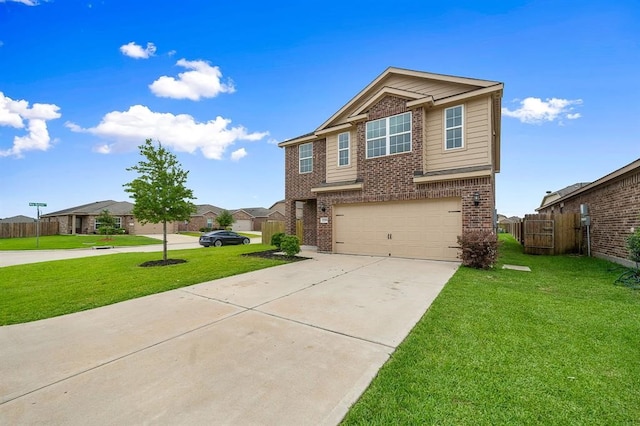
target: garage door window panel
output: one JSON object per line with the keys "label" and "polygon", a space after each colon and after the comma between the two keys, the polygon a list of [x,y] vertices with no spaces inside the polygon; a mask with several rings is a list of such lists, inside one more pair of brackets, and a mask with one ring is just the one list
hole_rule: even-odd
{"label": "garage door window panel", "polygon": [[366,136],[367,158],[371,158],[411,151],[411,112],[401,114],[372,121],[366,123]]}

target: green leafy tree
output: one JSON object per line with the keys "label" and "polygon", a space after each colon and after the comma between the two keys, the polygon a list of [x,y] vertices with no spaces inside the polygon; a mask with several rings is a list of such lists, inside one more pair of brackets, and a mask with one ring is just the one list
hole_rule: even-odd
{"label": "green leafy tree", "polygon": [[139,146],[140,154],[145,158],[136,165],[125,170],[137,172],[139,176],[131,182],[123,185],[134,200],[133,214],[142,224],[149,223],[163,223],[163,261],[167,263],[167,222],[188,220],[191,214],[196,211],[196,206],[190,201],[195,199],[192,191],[185,186],[189,171],[184,171],[174,155],[158,143],[156,147],[151,139],[147,139],[144,144]]}
{"label": "green leafy tree", "polygon": [[95,218],[98,225],[98,230],[101,235],[105,235],[108,240],[115,233],[116,227],[116,222],[115,217],[110,214],[109,210],[106,209],[101,212],[101,214]]}
{"label": "green leafy tree", "polygon": [[225,229],[231,226],[235,221],[235,220],[229,211],[225,210],[224,210],[215,218],[216,222],[220,228]]}

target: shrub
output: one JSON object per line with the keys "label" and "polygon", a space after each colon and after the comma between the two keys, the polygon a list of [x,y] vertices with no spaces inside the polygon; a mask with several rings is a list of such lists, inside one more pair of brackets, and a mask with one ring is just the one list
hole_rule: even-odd
{"label": "shrub", "polygon": [[293,257],[300,252],[300,245],[297,236],[290,235],[286,235],[282,237],[281,244],[281,248],[287,256]]}
{"label": "shrub", "polygon": [[275,233],[271,238],[270,244],[277,247],[279,249],[281,248],[281,244],[283,237],[285,237],[286,234],[282,232],[277,232],[279,233]]}
{"label": "shrub", "polygon": [[498,250],[498,242],[496,234],[492,230],[480,229],[465,232],[462,236],[458,236],[457,239],[460,246],[461,252],[458,257],[462,259],[462,265],[479,269],[487,269],[493,266],[497,260]]}
{"label": "shrub", "polygon": [[627,238],[627,247],[629,251],[629,259],[635,262],[637,266],[640,261],[640,227],[636,231]]}

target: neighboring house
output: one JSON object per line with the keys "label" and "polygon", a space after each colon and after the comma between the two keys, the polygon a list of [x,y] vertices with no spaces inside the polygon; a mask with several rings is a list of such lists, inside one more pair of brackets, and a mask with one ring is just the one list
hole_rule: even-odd
{"label": "neighboring house", "polygon": [[[90,234],[97,233],[100,225],[96,219],[104,210],[108,210],[111,215],[115,218],[117,228],[125,229],[128,234],[159,234],[163,233],[163,223],[156,224],[150,223],[143,224],[136,220],[132,213],[134,205],[129,202],[120,202],[112,200],[105,201],[99,201],[46,214],[41,216],[41,221],[59,222],[59,234]],[[173,233],[177,232],[177,223],[172,222],[167,224],[167,233]]]}
{"label": "neighboring house", "polygon": [[[589,227],[590,233],[589,238],[592,255],[614,261],[629,266],[635,266],[628,259],[628,250],[626,246],[626,238],[640,226],[640,158],[631,163],[595,181],[552,201],[537,209],[538,213],[580,213],[580,204],[587,205],[591,223]],[[585,233],[588,228],[582,227]]]}
{"label": "neighboring house", "polygon": [[235,221],[232,226],[232,230],[237,231],[261,231],[262,227],[262,223],[269,221],[284,221],[284,214],[279,211],[275,210],[258,207],[254,207],[252,208],[244,208],[235,210],[231,213]]}
{"label": "neighboring house", "polygon": [[548,190],[546,194],[543,198],[541,202],[540,207],[541,208],[567,195],[572,192],[581,188],[589,184],[589,182],[582,183],[578,183],[571,185],[559,190],[553,192]]}
{"label": "neighboring house", "polygon": [[495,175],[500,168],[501,103],[504,84],[499,82],[429,73],[389,67],[313,132],[279,143],[285,151],[285,176],[286,232],[296,234],[296,207],[302,204],[303,244],[317,246],[319,251],[328,252],[445,260],[458,260],[457,236],[472,228],[495,229]]}
{"label": "neighboring house", "polygon": [[201,205],[196,205],[196,212],[192,214],[189,220],[179,225],[179,231],[198,232],[203,228],[214,229],[218,228],[216,221],[217,216],[225,209],[208,204],[203,204]]}
{"label": "neighboring house", "polygon": [[32,223],[36,221],[36,219],[22,215],[17,215],[19,216],[7,217],[9,218],[0,219],[0,223]]}
{"label": "neighboring house", "polygon": [[270,208],[269,206],[269,210],[276,211],[280,212],[284,218],[286,210],[286,205],[285,200],[281,200],[274,203]]}

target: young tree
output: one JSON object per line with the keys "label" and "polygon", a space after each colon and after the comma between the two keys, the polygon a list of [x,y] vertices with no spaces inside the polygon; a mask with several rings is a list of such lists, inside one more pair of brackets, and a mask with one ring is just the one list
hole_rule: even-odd
{"label": "young tree", "polygon": [[98,225],[98,230],[101,235],[105,235],[108,240],[115,232],[116,222],[114,217],[108,212],[110,211],[106,209],[101,212],[101,214],[95,218]]}
{"label": "young tree", "polygon": [[233,224],[235,221],[230,212],[226,210],[223,210],[215,219],[220,228],[225,229]]}
{"label": "young tree", "polygon": [[189,200],[194,200],[193,192],[185,186],[189,171],[183,171],[174,154],[166,150],[159,142],[156,148],[151,139],[147,139],[144,144],[139,146],[140,154],[145,158],[136,165],[125,170],[138,172],[139,177],[128,183],[123,185],[134,200],[133,214],[142,224],[149,223],[163,223],[163,262],[167,263],[167,222],[189,220],[191,213],[196,212],[196,206]]}

